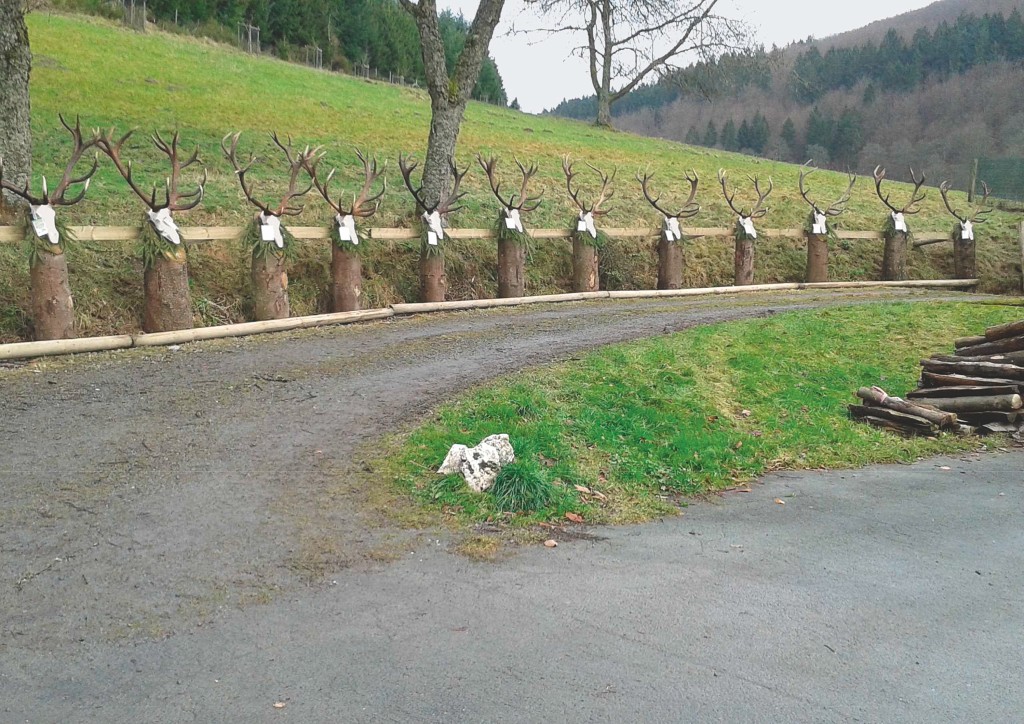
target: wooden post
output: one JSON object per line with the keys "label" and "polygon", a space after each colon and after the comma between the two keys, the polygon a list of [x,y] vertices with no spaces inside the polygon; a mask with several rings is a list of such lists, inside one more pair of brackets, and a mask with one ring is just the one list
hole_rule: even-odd
{"label": "wooden post", "polygon": [[806,235],[807,250],[806,281],[810,283],[828,282],[828,236],[810,233]]}
{"label": "wooden post", "polygon": [[598,251],[594,246],[574,237],[573,242],[572,265],[572,275],[573,292],[594,292],[599,290],[599,283],[598,270],[599,266]]}
{"label": "wooden post", "polygon": [[192,307],[188,281],[188,272],[186,251],[182,244],[168,248],[157,254],[151,266],[144,271],[144,307],[143,330],[148,333],[163,332],[186,329],[191,329],[193,325]]}
{"label": "wooden post", "polygon": [[1022,274],[1021,285],[1022,293],[1024,293],[1024,221],[1021,221],[1019,228],[1019,241],[1021,260],[1021,276]]}
{"label": "wooden post", "polygon": [[885,241],[882,273],[884,281],[904,281],[907,277],[907,265],[908,233],[895,230]]}
{"label": "wooden post", "polygon": [[976,278],[977,269],[976,264],[976,244],[974,240],[961,238],[961,234],[955,230],[953,241],[954,267],[954,276],[958,279],[972,279]]}
{"label": "wooden post", "polygon": [[340,312],[359,311],[361,300],[361,256],[355,249],[343,249],[336,244],[332,244],[331,275],[332,281],[330,287],[331,311],[335,313]]}
{"label": "wooden post", "polygon": [[429,247],[425,241],[421,242],[420,270],[420,302],[444,302],[446,293],[447,281],[444,266],[444,251],[439,247]]}
{"label": "wooden post", "polygon": [[754,284],[754,240],[747,238],[735,240],[734,263],[734,286],[745,286]]}
{"label": "wooden post", "polygon": [[657,289],[662,290],[672,290],[682,288],[684,257],[681,245],[677,242],[667,240],[662,233],[658,246],[658,276]]}
{"label": "wooden post", "polygon": [[287,288],[288,282],[285,257],[269,250],[261,250],[262,254],[253,251],[251,267],[251,278],[254,306],[254,314],[256,321],[288,318],[290,314],[290,306]]}
{"label": "wooden post", "polygon": [[511,239],[499,239],[497,243],[498,253],[497,271],[498,281],[498,298],[514,298],[526,296],[525,270],[526,256],[526,248],[524,244]]}
{"label": "wooden post", "polygon": [[33,338],[38,341],[47,340],[70,339],[75,338],[73,300],[70,287],[66,257],[59,247],[54,247],[54,251],[38,250],[30,270],[31,317],[33,328]]}

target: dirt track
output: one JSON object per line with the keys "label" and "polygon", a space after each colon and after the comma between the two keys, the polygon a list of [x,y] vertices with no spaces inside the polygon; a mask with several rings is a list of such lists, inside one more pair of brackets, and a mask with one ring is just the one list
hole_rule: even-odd
{"label": "dirt track", "polygon": [[799,308],[890,300],[970,299],[963,295],[897,292],[808,293],[576,304],[483,312],[463,312],[241,340],[200,343],[182,348],[109,353],[0,369],[0,488],[5,496],[0,525],[0,649],[61,651],[78,643],[167,636],[211,621],[220,609],[257,604],[281,595],[292,595],[324,574],[377,564],[420,544],[426,536],[401,530],[375,512],[374,493],[348,481],[355,451],[383,434],[407,428],[445,397],[489,378],[601,344],[677,331],[687,327]]}

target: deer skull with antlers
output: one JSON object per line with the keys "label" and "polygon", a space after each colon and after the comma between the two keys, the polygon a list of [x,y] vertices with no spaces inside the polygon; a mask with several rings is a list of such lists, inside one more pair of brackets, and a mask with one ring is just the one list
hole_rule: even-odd
{"label": "deer skull with antlers", "polygon": [[816,168],[809,168],[811,161],[809,160],[799,174],[799,188],[801,195],[812,211],[812,234],[825,236],[829,234],[828,218],[838,216],[843,213],[851,197],[852,190],[856,182],[856,176],[850,173],[849,183],[845,191],[837,200],[827,207],[823,208],[809,197],[805,185],[806,178],[816,171]]}
{"label": "deer skull with antlers", "polygon": [[454,160],[449,160],[449,167],[454,179],[453,185],[450,191],[442,195],[437,203],[428,205],[423,194],[423,186],[415,187],[411,179],[412,172],[417,168],[418,163],[400,153],[398,162],[406,186],[412,195],[419,208],[423,209],[422,218],[427,228],[427,246],[436,247],[445,237],[445,218],[450,214],[463,208],[457,203],[464,197],[466,192],[460,192],[459,188],[463,179],[469,171],[469,167],[460,172]]}
{"label": "deer skull with antlers", "polygon": [[883,195],[881,185],[886,177],[886,170],[880,165],[875,168],[873,174],[877,196],[890,211],[894,230],[903,233],[909,233],[905,217],[920,212],[920,204],[925,198],[925,193],[921,189],[926,179],[924,173],[918,180],[913,168],[909,168],[914,185],[914,189],[910,199],[903,207],[896,207],[890,201],[889,194]]}
{"label": "deer skull with antlers", "polygon": [[181,245],[179,230],[172,216],[172,212],[192,210],[202,201],[208,176],[204,166],[202,179],[194,191],[183,193],[178,190],[182,171],[197,163],[201,164],[198,146],[184,162],[179,159],[179,134],[176,130],[168,144],[158,132],[152,135],[151,140],[161,153],[166,155],[171,165],[171,174],[165,180],[163,201],[158,201],[158,186],[154,184],[150,193],[146,193],[133,177],[133,163],[122,159],[121,152],[125,143],[134,134],[134,128],[114,141],[115,129],[112,128],[99,134],[97,145],[113,162],[118,171],[136,194],[148,207],[147,218],[160,237],[174,245]]}
{"label": "deer skull with antlers", "polygon": [[285,246],[285,238],[281,223],[281,216],[293,216],[301,214],[303,206],[294,204],[294,200],[304,195],[314,186],[312,181],[303,189],[299,191],[299,177],[320,151],[306,146],[304,150],[297,153],[293,151],[291,137],[287,137],[287,143],[282,142],[275,131],[270,134],[273,142],[283,153],[289,165],[289,180],[287,188],[276,207],[267,202],[260,201],[254,194],[254,186],[245,176],[259,159],[251,153],[244,165],[238,161],[237,148],[241,132],[227,134],[222,140],[221,147],[222,151],[234,169],[244,195],[250,203],[259,209],[260,241],[271,243],[279,250],[283,250]]}
{"label": "deer skull with antlers", "polygon": [[[46,177],[42,176],[42,193],[38,196],[31,194],[28,180],[21,188],[3,180],[4,164],[0,156],[0,187],[25,200],[29,205],[31,226],[38,239],[46,239],[52,246],[58,246],[61,240],[56,221],[55,206],[71,206],[82,200],[98,167],[98,157],[94,157],[93,162],[88,171],[77,177],[73,176],[74,169],[86,152],[91,148],[97,145],[98,137],[96,133],[88,140],[84,139],[81,130],[80,121],[77,117],[74,127],[68,124],[63,117],[59,115],[60,122],[72,136],[73,142],[72,152],[61,179],[51,193],[48,188]],[[67,193],[72,185],[83,184],[76,195],[68,199]]]}
{"label": "deer skull with antlers", "polygon": [[364,184],[358,195],[354,194],[351,205],[345,206],[341,195],[336,201],[332,201],[329,191],[329,185],[337,170],[333,168],[321,182],[317,166],[326,153],[319,153],[307,163],[307,170],[316,189],[335,212],[335,220],[339,240],[357,246],[360,242],[355,223],[356,218],[368,218],[374,215],[380,207],[381,200],[387,189],[387,181],[385,176],[380,192],[371,196],[373,185],[387,170],[387,161],[379,169],[376,158],[369,159],[358,148],[354,151],[362,164],[364,173]]}
{"label": "deer skull with antlers", "polygon": [[773,182],[769,176],[767,190],[762,191],[759,184],[759,179],[754,176],[747,176],[751,181],[758,196],[758,200],[748,213],[734,205],[735,193],[731,194],[728,192],[726,174],[725,169],[720,169],[718,175],[725,199],[729,206],[738,217],[737,223],[739,228],[748,239],[757,239],[757,233],[753,221],[764,217],[769,209],[763,205],[773,189]]}
{"label": "deer skull with antlers", "polygon": [[614,196],[614,192],[610,186],[616,175],[618,169],[614,169],[610,175],[604,173],[589,163],[585,164],[597,174],[601,181],[601,186],[596,199],[589,205],[579,199],[580,187],[573,188],[573,182],[578,174],[568,156],[564,156],[562,162],[563,170],[569,195],[579,210],[576,232],[589,234],[596,241],[598,237],[598,232],[596,226],[596,217],[606,215],[611,209],[602,208],[603,204]]}
{"label": "deer skull with antlers", "polygon": [[640,182],[644,196],[651,205],[663,215],[663,234],[666,241],[675,242],[682,240],[682,232],[680,226],[680,219],[690,219],[700,211],[700,206],[695,201],[698,184],[698,178],[695,171],[691,170],[686,173],[686,179],[690,185],[689,196],[677,213],[672,213],[659,205],[660,196],[653,197],[648,185],[654,174],[646,170],[642,177],[637,171],[636,179]]}
{"label": "deer skull with antlers", "polygon": [[537,164],[532,164],[528,167],[514,157],[515,162],[519,169],[522,176],[522,182],[518,193],[513,192],[507,199],[501,196],[501,184],[496,178],[497,158],[493,157],[486,160],[478,153],[477,158],[478,162],[485,172],[493,194],[502,205],[503,221],[505,229],[522,234],[526,233],[520,215],[536,210],[539,206],[544,192],[532,197],[527,194],[528,183],[538,170]]}
{"label": "deer skull with antlers", "polygon": [[972,209],[970,213],[958,214],[949,201],[948,194],[951,182],[945,181],[940,185],[940,193],[948,212],[960,222],[959,235],[961,240],[974,241],[975,237],[973,228],[975,224],[985,223],[987,215],[991,212],[991,208],[986,208],[986,203],[991,191],[986,183],[982,181],[983,195],[980,203]]}

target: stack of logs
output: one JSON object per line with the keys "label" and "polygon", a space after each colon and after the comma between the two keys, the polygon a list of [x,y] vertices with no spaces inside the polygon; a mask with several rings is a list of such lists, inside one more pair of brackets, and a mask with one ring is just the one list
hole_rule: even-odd
{"label": "stack of logs", "polygon": [[856,394],[865,404],[850,406],[851,416],[877,426],[909,434],[931,435],[941,430],[952,430],[962,434],[1002,432],[1019,432],[1024,425],[1024,320],[987,328],[983,336],[956,339],[954,355],[936,355],[921,361],[922,371],[918,389],[908,393],[906,400],[889,397],[879,388],[861,388]]}

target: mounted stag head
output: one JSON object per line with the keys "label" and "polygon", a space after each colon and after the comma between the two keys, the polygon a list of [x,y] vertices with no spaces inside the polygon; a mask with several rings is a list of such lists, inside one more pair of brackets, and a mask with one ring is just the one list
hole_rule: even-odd
{"label": "mounted stag head", "polygon": [[459,188],[463,179],[469,171],[469,167],[460,172],[454,160],[449,160],[449,167],[455,181],[450,191],[442,195],[436,204],[428,204],[423,195],[423,186],[414,187],[410,176],[419,164],[411,158],[400,154],[398,162],[406,186],[412,195],[419,208],[423,209],[422,218],[427,227],[427,241],[430,246],[437,246],[439,241],[445,238],[445,220],[448,215],[462,209],[458,202],[465,196],[466,192],[460,192]]}
{"label": "mounted stag head", "polygon": [[333,168],[322,182],[319,177],[318,166],[325,154],[321,152],[307,162],[307,170],[315,187],[334,211],[340,241],[358,245],[359,239],[355,225],[355,218],[369,218],[375,214],[379,208],[381,200],[387,189],[387,181],[385,176],[380,192],[371,196],[371,191],[377,179],[385,174],[387,162],[379,170],[376,158],[369,159],[357,148],[355,152],[363,166],[364,174],[364,184],[358,195],[354,194],[351,206],[345,206],[341,195],[336,201],[332,201],[329,191],[329,185],[336,172]]}
{"label": "mounted stag head", "polygon": [[875,168],[873,174],[876,192],[879,198],[890,210],[895,230],[907,234],[909,230],[904,216],[918,213],[920,204],[925,198],[925,193],[920,190],[926,179],[924,174],[919,180],[911,166],[910,171],[914,185],[914,189],[910,199],[901,209],[895,206],[889,201],[889,194],[882,195],[881,185],[886,177],[886,170],[880,165]]}
{"label": "mounted stag head", "polygon": [[738,217],[738,225],[749,239],[757,239],[757,233],[752,220],[763,218],[769,209],[763,205],[773,189],[773,183],[771,177],[768,178],[768,189],[762,192],[758,178],[754,176],[747,176],[751,181],[758,196],[758,200],[748,213],[734,205],[735,192],[731,195],[728,191],[725,169],[720,169],[718,175],[725,199],[729,206]]}
{"label": "mounted stag head", "polygon": [[201,164],[198,146],[184,162],[179,159],[179,133],[175,131],[169,144],[157,132],[150,138],[156,147],[170,160],[171,174],[165,180],[163,201],[158,201],[158,187],[155,183],[148,195],[133,179],[133,161],[124,162],[120,154],[124,145],[134,132],[134,128],[114,141],[115,128],[99,133],[97,145],[112,161],[129,186],[148,207],[147,217],[160,237],[175,245],[180,245],[181,241],[178,228],[172,217],[172,212],[185,211],[195,208],[203,199],[208,175],[204,166],[202,179],[194,191],[183,193],[179,191],[181,172],[197,163]]}
{"label": "mounted stag head", "polygon": [[655,174],[646,171],[642,177],[638,171],[635,178],[640,182],[644,196],[651,205],[663,215],[663,233],[667,242],[681,241],[682,235],[679,223],[680,219],[690,219],[700,211],[700,206],[695,201],[698,184],[698,178],[695,171],[691,170],[686,173],[686,179],[690,185],[689,196],[679,212],[673,213],[658,205],[661,197],[652,197],[648,184]]}
{"label": "mounted stag head", "polygon": [[221,142],[222,151],[234,169],[244,195],[248,201],[260,210],[258,217],[262,241],[274,243],[279,250],[284,248],[284,236],[281,229],[280,217],[300,215],[304,206],[293,204],[294,200],[306,194],[313,186],[312,180],[304,189],[299,190],[299,177],[319,151],[306,146],[302,152],[297,153],[293,152],[291,136],[287,136],[287,143],[282,143],[275,131],[270,134],[273,142],[284,154],[289,166],[289,180],[287,188],[279,203],[272,207],[269,203],[263,202],[254,196],[254,185],[246,179],[246,175],[259,158],[250,153],[244,166],[239,162],[237,156],[237,147],[241,132],[225,135]]}
{"label": "mounted stag head", "polygon": [[[73,148],[62,178],[52,192],[49,191],[46,177],[42,176],[42,192],[40,196],[31,195],[29,181],[20,188],[3,180],[4,164],[0,156],[0,187],[25,200],[30,205],[30,217],[34,233],[41,239],[45,238],[53,245],[60,245],[60,235],[57,227],[54,206],[69,206],[79,203],[84,197],[92,178],[98,167],[98,156],[94,157],[92,165],[86,173],[77,177],[73,176],[74,169],[86,151],[97,145],[98,137],[95,131],[89,140],[84,140],[81,130],[80,121],[77,116],[74,127],[70,126],[60,114],[60,123],[72,134]],[[69,199],[66,194],[72,185],[83,184],[76,195]]]}
{"label": "mounted stag head", "polygon": [[948,198],[950,182],[944,181],[940,186],[940,193],[947,209],[960,223],[960,240],[974,241],[973,225],[983,223],[988,219],[984,218],[991,212],[992,208],[986,208],[986,203],[991,191],[986,183],[982,181],[983,196],[980,203],[972,209],[971,213],[963,215],[957,213],[952,206]]}
{"label": "mounted stag head", "polygon": [[492,192],[503,207],[504,223],[507,229],[525,233],[520,214],[536,210],[539,206],[544,192],[532,197],[528,195],[527,190],[530,179],[538,172],[537,164],[533,164],[526,168],[515,156],[514,160],[519,169],[523,179],[518,193],[513,193],[506,199],[501,196],[500,189],[501,184],[496,180],[496,173],[498,158],[492,157],[486,160],[478,153],[477,158],[478,162],[485,172]]}
{"label": "mounted stag head", "polygon": [[808,167],[813,162],[809,160],[804,166],[799,175],[799,189],[802,197],[811,208],[813,217],[812,226],[812,234],[827,235],[829,232],[827,218],[839,216],[845,209],[851,197],[852,190],[856,182],[856,177],[853,173],[849,175],[849,183],[844,193],[834,202],[824,209],[809,197],[805,185],[805,179],[818,169]]}
{"label": "mounted stag head", "polygon": [[611,209],[601,208],[603,204],[614,196],[614,191],[609,187],[616,175],[618,169],[614,169],[610,175],[606,174],[589,163],[585,164],[597,174],[601,181],[601,188],[595,201],[589,205],[580,200],[579,196],[580,190],[579,186],[573,189],[573,182],[578,173],[573,168],[573,163],[569,161],[569,156],[565,156],[562,161],[563,171],[565,175],[568,193],[579,210],[577,232],[587,232],[592,238],[597,239],[598,235],[594,218],[608,214]]}

